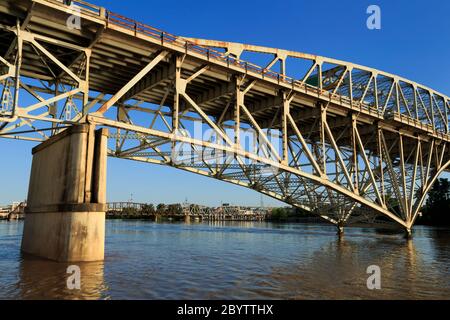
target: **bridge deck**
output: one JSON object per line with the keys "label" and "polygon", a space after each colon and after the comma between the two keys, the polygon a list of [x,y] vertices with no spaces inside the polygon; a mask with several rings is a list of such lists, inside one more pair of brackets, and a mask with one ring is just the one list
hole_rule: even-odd
{"label": "bridge deck", "polygon": [[[393,134],[387,136],[388,142],[396,139],[399,131],[412,136],[423,134],[449,141],[447,130],[439,131],[432,124],[421,121],[414,117],[395,112],[388,113],[369,105],[332,92],[234,58],[161,31],[81,1],[75,2],[82,6],[82,30],[66,28],[68,8],[59,1],[37,0],[15,0],[0,2],[0,23],[4,26],[14,27],[18,16],[23,21],[28,19],[26,30],[41,35],[39,39],[45,48],[74,71],[81,67],[80,51],[84,48],[92,48],[92,54],[90,62],[89,85],[90,90],[110,94],[114,94],[139,72],[160,50],[168,50],[173,53],[187,54],[183,63],[183,77],[188,78],[207,64],[210,68],[194,79],[187,88],[187,93],[211,116],[219,117],[225,108],[229,97],[234,94],[233,74],[259,80],[245,96],[245,103],[258,123],[270,124],[279,105],[279,91],[283,89],[294,90],[297,94],[291,104],[294,117],[301,127],[309,128],[312,135],[318,134],[318,127],[313,126],[319,114],[316,107],[319,102],[328,104],[327,110],[333,130],[337,130],[348,125],[348,115],[358,111],[358,124],[371,124],[379,122],[383,128]],[[152,103],[159,104],[174,76],[173,57],[169,56],[156,66],[148,76],[141,80],[127,97]],[[32,78],[52,81],[55,77],[50,70],[59,70],[63,82],[69,83],[73,80],[51,61],[42,64],[42,58],[30,44],[24,43],[22,74]],[[0,53],[7,53],[14,35],[3,28],[0,32],[0,36],[7,41],[0,42]],[[350,138],[341,137],[339,145],[350,145]],[[445,113],[448,107],[448,97],[431,91],[445,100]],[[172,105],[174,96],[170,93],[165,104]],[[364,134],[372,134],[372,130],[368,129]],[[432,90],[422,86],[426,90]]]}

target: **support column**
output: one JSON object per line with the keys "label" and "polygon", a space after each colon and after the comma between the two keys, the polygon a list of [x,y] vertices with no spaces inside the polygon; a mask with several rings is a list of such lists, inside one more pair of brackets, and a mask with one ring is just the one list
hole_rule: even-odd
{"label": "support column", "polygon": [[413,236],[412,235],[412,229],[408,228],[406,228],[405,231],[405,236],[404,236],[406,240],[412,240]]}
{"label": "support column", "polygon": [[100,261],[104,259],[105,222],[106,200],[106,181],[107,129],[102,129],[95,131],[93,125],[85,124],[74,126],[51,138],[33,149],[33,158],[29,189],[25,223],[22,241],[22,252],[45,258],[62,262]]}
{"label": "support column", "polygon": [[327,172],[327,160],[326,149],[325,128],[325,124],[327,120],[327,111],[323,104],[321,102],[319,106],[321,110],[320,133],[320,145],[322,153],[321,152],[322,159],[320,159],[321,161],[322,167],[322,171],[325,175]]}
{"label": "support column", "polygon": [[244,96],[242,93],[240,86],[241,79],[237,77],[235,80],[236,82],[236,103],[234,109],[234,115],[233,113],[235,125],[234,126],[234,140],[235,148],[238,149],[241,147],[240,142],[240,128],[241,114],[240,116],[241,110],[241,106],[244,102]]}
{"label": "support column", "polygon": [[283,99],[283,112],[281,121],[282,125],[282,142],[283,144],[282,146],[283,156],[282,158],[284,166],[289,164],[289,159],[288,155],[289,149],[288,126],[288,117],[290,113],[290,104],[293,98],[289,99],[289,95],[287,93],[283,92],[282,101]]}
{"label": "support column", "polygon": [[338,230],[337,233],[338,236],[341,237],[344,235],[344,225],[342,224],[338,224],[337,227]]}

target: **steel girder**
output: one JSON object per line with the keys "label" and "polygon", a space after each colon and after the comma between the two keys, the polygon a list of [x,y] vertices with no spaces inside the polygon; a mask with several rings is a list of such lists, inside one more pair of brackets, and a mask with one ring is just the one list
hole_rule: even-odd
{"label": "steel girder", "polygon": [[[376,70],[332,59],[282,50],[204,40],[179,38],[80,1],[84,8],[78,12],[86,26],[86,34],[64,29],[63,22],[74,10],[56,1],[32,1],[18,1],[18,9],[23,3],[24,13],[10,12],[0,6],[1,17],[0,34],[8,45],[0,58],[1,82],[0,137],[41,141],[71,125],[86,122],[110,128],[109,156],[174,167],[249,188],[318,215],[340,227],[353,222],[389,219],[407,230],[411,229],[429,190],[436,179],[450,164],[448,148],[448,97],[408,80]],[[265,68],[238,59],[245,50],[275,55]],[[312,62],[303,75],[295,79],[287,77],[289,57]],[[62,24],[58,31],[43,19],[48,12],[55,13],[54,24]],[[208,47],[226,48],[225,52],[214,51]],[[7,18],[16,16],[14,23],[9,23]],[[278,63],[280,74],[272,70]]]}

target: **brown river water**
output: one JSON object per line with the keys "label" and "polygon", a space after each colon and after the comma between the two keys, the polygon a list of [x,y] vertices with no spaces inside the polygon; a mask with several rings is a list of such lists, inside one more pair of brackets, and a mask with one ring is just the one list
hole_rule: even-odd
{"label": "brown river water", "polygon": [[[416,226],[413,241],[407,241],[400,235],[383,235],[372,229],[348,228],[344,237],[340,240],[336,235],[336,230],[332,226],[315,224],[278,224],[259,222],[230,222],[175,224],[117,220],[107,221],[106,254],[104,262],[78,264],[81,271],[81,290],[69,290],[67,284],[69,264],[52,262],[24,256],[19,253],[23,222],[0,222],[0,299],[450,299],[450,229]],[[381,273],[381,290],[371,290],[367,289],[367,268],[372,265],[379,265]]]}

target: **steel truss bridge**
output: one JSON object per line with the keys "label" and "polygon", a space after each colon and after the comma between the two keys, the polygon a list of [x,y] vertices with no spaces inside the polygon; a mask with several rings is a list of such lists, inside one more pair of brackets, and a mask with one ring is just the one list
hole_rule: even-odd
{"label": "steel truss bridge", "polygon": [[449,97],[417,83],[385,72],[343,61],[297,52],[242,44],[178,37],[82,1],[75,1],[69,6],[58,0],[0,0],[0,78],[1,82],[0,137],[41,142],[73,125],[84,123],[109,128],[108,155],[114,157],[173,167],[249,188],[289,204],[315,213],[339,227],[358,221],[390,220],[410,232],[432,184],[449,167]]}

